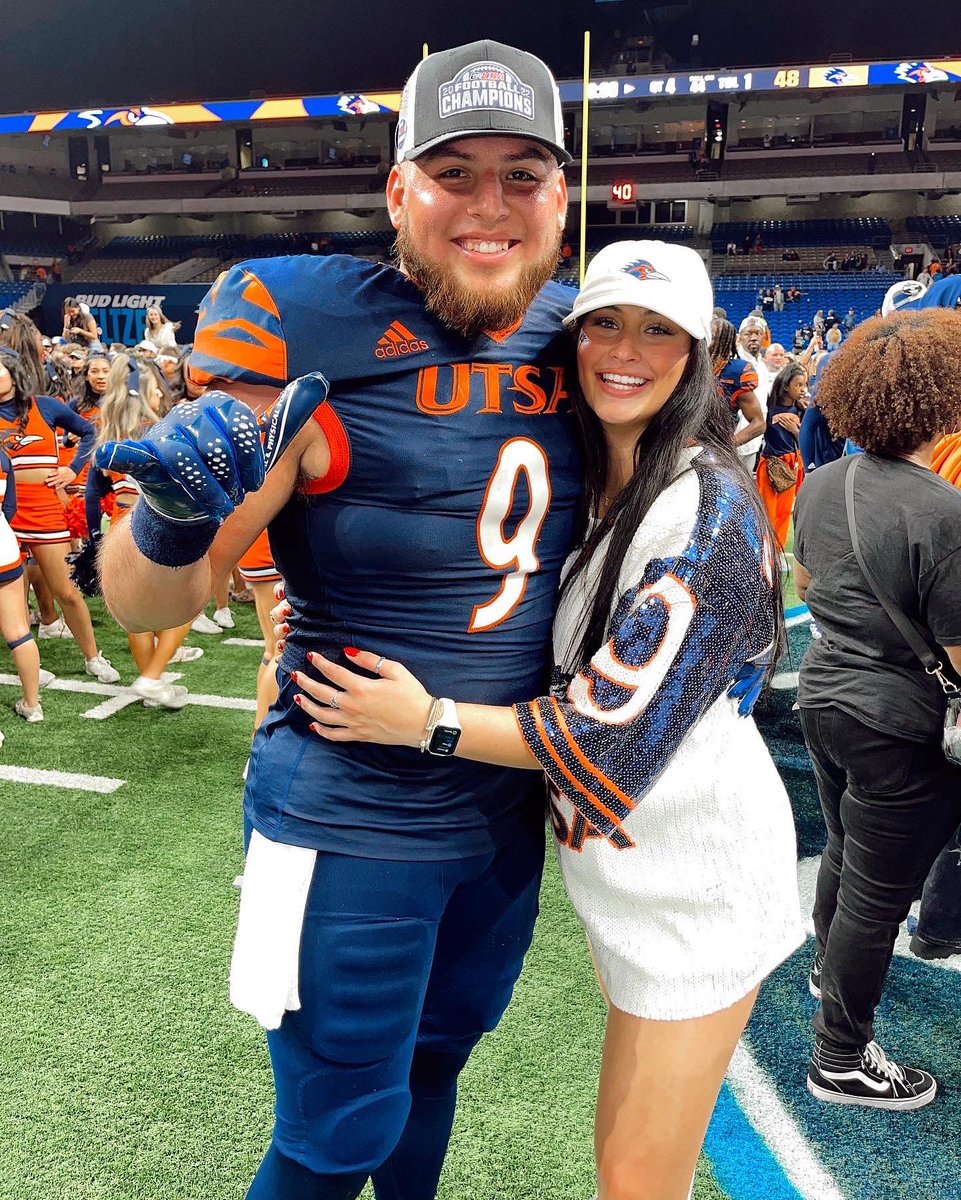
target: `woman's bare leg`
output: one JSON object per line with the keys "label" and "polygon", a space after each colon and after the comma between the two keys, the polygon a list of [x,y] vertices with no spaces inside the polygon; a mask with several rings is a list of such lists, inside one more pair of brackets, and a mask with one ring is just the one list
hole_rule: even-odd
{"label": "woman's bare leg", "polygon": [[31,548],[44,579],[63,613],[66,622],[87,661],[97,656],[98,651],[90,614],[83,596],[71,579],[65,557],[69,550],[67,545],[54,545],[34,544]]}
{"label": "woman's bare leg", "polygon": [[0,632],[11,649],[11,655],[21,683],[25,703],[32,709],[39,703],[39,681],[40,659],[38,646],[30,631],[29,620],[24,611],[22,581],[17,579],[0,586]]}
{"label": "woman's bare leg", "polygon": [[632,1016],[616,1008],[610,1007],[601,1070],[595,1136],[600,1200],[687,1200],[703,1140],[729,1063],[756,1001],[757,989],[727,1009],[700,1018],[676,1021],[658,1021]]}
{"label": "woman's bare leg", "polygon": [[273,583],[262,581],[249,584],[253,591],[257,615],[265,645],[264,656],[258,669],[256,698],[257,706],[255,717],[254,732],[258,729],[267,712],[278,696],[276,638],[270,612],[275,602]]}

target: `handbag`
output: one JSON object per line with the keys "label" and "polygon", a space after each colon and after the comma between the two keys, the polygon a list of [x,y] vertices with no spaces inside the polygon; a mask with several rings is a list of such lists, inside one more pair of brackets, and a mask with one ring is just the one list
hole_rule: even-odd
{"label": "handbag", "polygon": [[768,480],[774,491],[779,494],[789,491],[796,486],[799,474],[797,466],[793,467],[783,459],[778,457],[765,457]]}
{"label": "handbag", "polygon": [[961,766],[961,689],[944,674],[944,666],[921,636],[915,624],[885,596],[877,584],[861,554],[854,509],[854,483],[857,470],[863,455],[849,457],[845,480],[845,505],[849,531],[855,556],[867,585],[907,644],[922,663],[927,674],[936,678],[944,693],[947,704],[942,737],[942,747],[946,759],[954,765]]}

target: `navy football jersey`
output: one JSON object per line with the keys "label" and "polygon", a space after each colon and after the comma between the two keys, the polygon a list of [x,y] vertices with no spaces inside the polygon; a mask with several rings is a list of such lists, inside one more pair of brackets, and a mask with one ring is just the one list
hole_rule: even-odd
{"label": "navy football jersey", "polygon": [[332,387],[315,417],[331,444],[331,471],[293,497],[270,526],[270,539],[293,612],[282,668],[280,700],[261,727],[252,756],[247,796],[248,815],[265,836],[317,848],[388,857],[444,858],[486,853],[524,821],[539,818],[540,774],[428,756],[412,749],[326,742],[309,731],[308,720],[292,702],[291,670],[312,672],[304,656],[312,648],[348,666],[342,648],[353,645],[403,662],[434,695],[501,706],[543,691],[558,580],[569,547],[579,487],[579,463],[571,435],[568,393],[574,361],[560,321],[570,308],[570,291],[550,283],[515,328],[468,339],[446,327],[426,310],[420,290],[399,271],[343,256],[268,259],[234,266],[214,287],[202,309],[190,374],[200,384],[220,377],[280,385],[311,371],[322,371]]}

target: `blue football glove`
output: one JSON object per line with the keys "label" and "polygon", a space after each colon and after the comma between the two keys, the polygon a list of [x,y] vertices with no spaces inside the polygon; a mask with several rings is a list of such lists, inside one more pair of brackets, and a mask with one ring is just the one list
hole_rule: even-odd
{"label": "blue football glove", "polygon": [[311,374],[289,383],[265,417],[266,429],[263,444],[257,418],[249,406],[220,391],[207,392],[202,399],[181,403],[149,430],[149,436],[139,441],[107,442],[96,451],[95,464],[102,469],[132,476],[137,481],[147,505],[162,516],[179,522],[216,521],[221,524],[245,498],[246,493],[260,489],[266,474],[328,394],[328,384],[321,374]]}
{"label": "blue football glove", "polygon": [[757,656],[742,665],[729,687],[727,694],[731,699],[738,701],[738,715],[743,716],[750,716],[764,688],[766,679],[771,665],[771,655],[773,647],[769,646]]}

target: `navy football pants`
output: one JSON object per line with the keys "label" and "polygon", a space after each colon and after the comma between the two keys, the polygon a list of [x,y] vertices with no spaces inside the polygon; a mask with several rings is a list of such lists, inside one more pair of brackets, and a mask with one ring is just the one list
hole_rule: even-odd
{"label": "navy football pants", "polygon": [[470,859],[436,862],[380,861],[319,852],[306,909],[300,968],[301,1010],[287,1013],[279,1030],[267,1033],[277,1093],[276,1121],[271,1146],[248,1194],[248,1200],[354,1200],[372,1176],[378,1200],[434,1200],[454,1116],[457,1077],[482,1034],[494,1028],[506,1008],[532,937],[544,854],[544,828],[537,823],[495,853]]}

